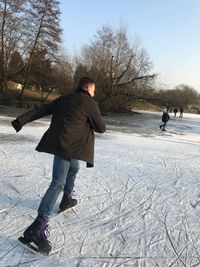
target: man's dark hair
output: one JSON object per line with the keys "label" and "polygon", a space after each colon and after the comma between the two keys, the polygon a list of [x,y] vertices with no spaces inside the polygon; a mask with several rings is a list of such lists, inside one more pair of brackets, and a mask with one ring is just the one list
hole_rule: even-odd
{"label": "man's dark hair", "polygon": [[95,84],[94,80],[88,77],[82,77],[79,81],[78,85],[78,89],[82,89],[80,88],[86,89],[86,87],[90,84]]}

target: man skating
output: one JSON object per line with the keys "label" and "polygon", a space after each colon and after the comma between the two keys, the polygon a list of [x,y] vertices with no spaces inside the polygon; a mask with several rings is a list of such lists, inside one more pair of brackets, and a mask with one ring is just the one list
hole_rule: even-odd
{"label": "man skating", "polygon": [[21,130],[22,126],[27,123],[48,115],[52,115],[50,126],[43,136],[36,148],[37,151],[49,153],[54,155],[52,181],[43,198],[38,209],[38,215],[32,224],[27,228],[23,234],[23,242],[28,243],[32,242],[38,247],[39,251],[48,255],[51,249],[51,245],[46,235],[48,228],[48,221],[51,215],[53,208],[60,193],[63,192],[63,196],[59,207],[61,212],[62,211],[77,204],[77,200],[71,197],[71,193],[73,189],[75,179],[79,169],[79,160],[85,161],[88,167],[93,167],[94,155],[94,131],[102,134],[105,130],[105,124],[102,119],[100,111],[97,104],[92,98],[95,93],[95,82],[90,78],[84,77],[79,80],[78,88],[74,93],[60,97],[48,104],[45,104],[39,108],[35,108],[25,113],[11,123],[17,132]]}
{"label": "man skating", "polygon": [[180,108],[180,116],[178,117],[183,118],[183,112],[184,110],[182,106]]}

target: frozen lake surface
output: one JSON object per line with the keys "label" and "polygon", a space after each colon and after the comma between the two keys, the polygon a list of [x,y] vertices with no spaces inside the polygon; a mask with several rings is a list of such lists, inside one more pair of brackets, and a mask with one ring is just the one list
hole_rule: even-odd
{"label": "frozen lake surface", "polygon": [[109,115],[104,117],[108,125],[106,134],[96,134],[95,161],[95,167],[91,169],[85,168],[85,163],[81,163],[81,168],[76,181],[74,194],[78,201],[78,206],[62,214],[56,215],[60,199],[56,203],[54,213],[50,221],[50,235],[49,239],[52,243],[55,254],[50,257],[40,257],[24,249],[16,240],[37,215],[37,209],[41,199],[51,180],[52,162],[53,156],[43,153],[39,153],[34,150],[42,135],[50,124],[47,118],[28,124],[17,134],[10,125],[10,121],[15,117],[16,111],[0,108],[0,263],[1,267],[16,266],[35,267],[74,266],[78,267],[100,266],[104,267],[129,266],[133,267],[170,266],[200,266],[200,178],[199,174],[200,156],[200,115],[185,114],[183,119],[172,117],[167,126],[167,132],[161,132],[159,128],[161,113],[142,112],[133,116],[121,115]]}

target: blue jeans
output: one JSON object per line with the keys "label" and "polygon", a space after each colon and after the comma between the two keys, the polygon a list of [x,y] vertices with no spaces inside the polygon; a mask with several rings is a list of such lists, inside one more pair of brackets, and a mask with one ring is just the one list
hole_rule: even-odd
{"label": "blue jeans", "polygon": [[70,195],[72,191],[74,186],[74,182],[79,169],[79,161],[73,159],[65,160],[57,156],[54,156],[53,168],[52,181],[43,198],[38,209],[38,216],[47,219],[49,218],[52,212],[54,206],[59,195],[63,190],[65,194]]}

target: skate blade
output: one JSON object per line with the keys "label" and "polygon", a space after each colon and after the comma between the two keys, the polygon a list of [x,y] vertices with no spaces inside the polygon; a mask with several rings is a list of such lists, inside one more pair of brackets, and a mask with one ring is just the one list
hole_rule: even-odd
{"label": "skate blade", "polygon": [[63,210],[59,210],[58,213],[58,214],[64,212],[68,211],[74,207],[73,205],[73,207],[69,207]]}
{"label": "skate blade", "polygon": [[18,238],[18,240],[20,243],[22,245],[31,252],[37,255],[44,257],[49,256],[49,253],[44,252],[40,250],[38,250],[40,249],[34,246],[23,237],[22,236]]}
{"label": "skate blade", "polygon": [[64,210],[60,210],[56,213],[58,214],[72,211],[74,212],[73,207],[69,207],[71,208],[68,208]]}
{"label": "skate blade", "polygon": [[68,206],[63,210],[59,209],[58,214],[69,210],[73,210],[73,208],[78,204],[72,206]]}

